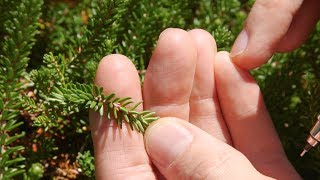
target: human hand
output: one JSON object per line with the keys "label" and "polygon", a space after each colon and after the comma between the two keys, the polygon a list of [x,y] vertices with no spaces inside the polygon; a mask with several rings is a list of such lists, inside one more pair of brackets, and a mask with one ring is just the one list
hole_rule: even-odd
{"label": "human hand", "polygon": [[320,1],[318,0],[257,0],[248,16],[243,29],[236,40],[232,48],[231,53],[232,60],[241,67],[248,69],[252,69],[260,66],[269,60],[272,55],[276,52],[288,52],[297,48],[305,41],[320,17]]}
{"label": "human hand", "polygon": [[95,152],[96,179],[232,179],[260,179],[270,177],[281,179],[296,179],[300,178],[288,161],[273,126],[264,103],[258,86],[248,72],[233,65],[229,59],[229,54],[225,52],[218,52],[213,37],[208,33],[202,30],[193,30],[188,32],[178,29],[167,29],[160,36],[155,50],[151,58],[146,74],[142,93],[137,71],[129,59],[121,55],[110,55],[104,58],[100,63],[97,71],[95,83],[105,88],[105,93],[115,92],[119,97],[131,96],[136,101],[144,100],[143,107],[138,108],[154,111],[161,117],[165,117],[151,124],[143,136],[125,125],[120,130],[113,121],[102,118],[96,113],[90,113],[91,128]]}

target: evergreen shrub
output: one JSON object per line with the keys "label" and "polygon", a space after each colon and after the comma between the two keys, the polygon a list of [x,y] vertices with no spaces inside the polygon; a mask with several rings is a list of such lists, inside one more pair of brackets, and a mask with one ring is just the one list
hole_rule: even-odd
{"label": "evergreen shrub", "polygon": [[[101,95],[101,89],[92,85],[97,65],[103,56],[113,53],[120,53],[128,56],[142,73],[148,65],[148,61],[155,46],[158,36],[165,28],[176,27],[185,29],[202,28],[211,33],[215,37],[219,50],[229,50],[236,36],[239,32],[254,1],[250,0],[95,0],[0,0],[0,179],[47,179],[51,178],[62,179],[94,179],[94,163],[93,150],[88,119],[88,111],[92,109],[106,115],[122,113],[121,118],[129,122],[133,129],[143,132],[149,122],[158,119],[150,112],[136,112],[132,109],[127,109],[125,105],[131,103],[129,98]],[[319,148],[314,149],[301,159],[299,156],[309,130],[320,110],[320,23],[314,33],[300,49],[288,54],[276,54],[265,66],[252,71],[262,90],[266,103],[290,161],[304,178],[313,179],[319,175],[320,163]],[[111,102],[122,103],[122,109],[116,109],[111,105],[109,109],[103,109],[103,102]],[[143,72],[140,78],[143,82]]]}

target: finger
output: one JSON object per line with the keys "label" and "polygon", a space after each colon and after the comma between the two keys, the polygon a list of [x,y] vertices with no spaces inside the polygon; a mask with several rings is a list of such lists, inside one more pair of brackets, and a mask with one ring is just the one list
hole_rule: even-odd
{"label": "finger", "polygon": [[199,29],[195,29],[188,32],[194,41],[196,45],[197,51],[197,55],[196,70],[194,78],[193,86],[189,103],[190,105],[189,121],[193,124],[212,135],[218,139],[228,143],[231,143],[230,137],[225,123],[222,116],[216,92],[214,78],[214,61],[217,50],[216,44],[214,39],[211,34],[203,30]]}
{"label": "finger", "polygon": [[255,179],[263,177],[242,154],[230,146],[222,142],[193,125],[180,119],[167,117],[159,120],[149,126],[145,134],[145,143],[147,151],[152,161],[164,176],[168,179]]}
{"label": "finger", "polygon": [[305,0],[302,5],[301,7],[296,14],[286,34],[282,39],[277,46],[277,51],[280,52],[287,52],[293,50],[297,48],[306,40],[318,21],[320,17],[320,1],[318,0]]}
{"label": "finger", "polygon": [[[122,129],[118,128],[112,119],[102,118],[96,113],[90,113],[90,122],[95,153],[95,163],[96,179],[123,179],[128,177],[143,178],[147,177],[152,178],[154,177],[149,161],[149,160],[144,147],[142,135],[135,131],[131,131],[130,127],[124,125]],[[102,60],[99,65],[96,74],[95,83],[99,86],[103,87],[106,94],[114,93],[119,97],[132,97],[135,102],[139,102],[142,99],[140,83],[137,71],[129,59],[121,55],[109,55]],[[143,108],[139,107],[140,111]]]}
{"label": "finger", "polygon": [[280,0],[282,1],[274,0],[257,0],[254,5],[245,23],[244,28],[237,38],[232,48],[231,52],[231,56],[235,63],[242,67],[246,69],[252,69],[258,67],[269,60],[270,57],[272,56],[276,49],[277,43],[280,41],[287,31],[296,12],[299,8],[303,0]]}
{"label": "finger", "polygon": [[171,116],[183,118],[188,120],[189,116],[189,100],[192,88],[196,59],[196,49],[194,43],[186,31],[179,29],[170,28],[161,33],[155,50],[152,56],[146,72],[143,90],[144,102],[144,107],[149,110],[154,111],[160,116]]}
{"label": "finger", "polygon": [[226,52],[220,52],[216,54],[215,71],[218,96],[220,101],[223,114],[231,135],[234,147],[245,155],[261,173],[279,179],[287,179],[289,173],[293,179],[298,177],[294,170],[287,159],[270,117],[263,101],[262,95],[258,86],[252,76],[246,71],[237,67],[230,61],[229,54]]}

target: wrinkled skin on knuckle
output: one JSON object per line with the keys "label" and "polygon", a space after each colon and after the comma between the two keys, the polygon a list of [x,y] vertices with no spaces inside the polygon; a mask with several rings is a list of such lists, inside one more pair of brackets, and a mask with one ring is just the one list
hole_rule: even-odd
{"label": "wrinkled skin on knuckle", "polygon": [[207,143],[203,142],[201,143],[199,142],[195,144],[190,149],[183,153],[180,157],[170,164],[166,170],[170,175],[167,179],[210,179],[214,178],[223,177],[228,171],[228,166],[233,162],[232,159],[234,159],[236,155],[233,151],[223,148],[224,150],[218,149],[222,147],[216,147],[217,154],[214,149],[211,153],[203,153],[203,149],[213,149],[210,147],[214,147],[215,144]]}

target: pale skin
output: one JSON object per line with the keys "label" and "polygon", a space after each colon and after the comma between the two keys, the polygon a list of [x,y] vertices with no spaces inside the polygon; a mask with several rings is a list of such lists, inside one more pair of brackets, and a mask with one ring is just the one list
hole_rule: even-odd
{"label": "pale skin", "polygon": [[287,159],[264,103],[258,86],[247,70],[261,66],[276,52],[288,52],[298,47],[305,41],[320,17],[320,0],[257,0],[254,5],[246,21],[243,29],[234,43],[230,55],[226,52],[218,52],[213,37],[207,32],[197,29],[187,32],[180,29],[168,29],[163,32],[160,37],[146,73],[144,87],[140,86],[137,70],[127,57],[120,55],[109,55],[100,62],[94,83],[105,88],[105,93],[115,93],[120,97],[130,96],[137,102],[143,100],[143,105],[138,108],[155,111],[162,118],[149,126],[144,136],[129,129],[127,125],[120,129],[111,121],[105,118],[101,119],[97,113],[91,113],[90,118],[95,152],[96,174],[96,179],[252,179],[301,179]]}
{"label": "pale skin", "polygon": [[149,126],[144,136],[124,125],[121,130],[111,121],[105,118],[101,119],[97,113],[90,113],[92,135],[95,151],[96,179],[103,179],[244,179],[301,179],[288,160],[284,152],[265,105],[258,85],[248,71],[235,65],[230,59],[229,52],[218,52],[214,39],[208,32],[198,29],[187,31],[171,28],[161,33],[146,72],[144,86],[141,87],[137,71],[129,59],[122,55],[110,55],[103,58],[98,67],[95,82],[99,86],[104,87],[105,93],[115,93],[120,97],[131,96],[136,102],[143,101],[143,105],[138,108],[154,111],[162,118]]}
{"label": "pale skin", "polygon": [[276,52],[289,52],[299,47],[308,37],[314,28],[320,17],[320,0],[256,0],[256,1],[245,22],[244,28],[233,45],[231,52],[231,56],[234,62],[239,66],[246,69],[252,69],[260,66],[269,60],[270,57]]}

